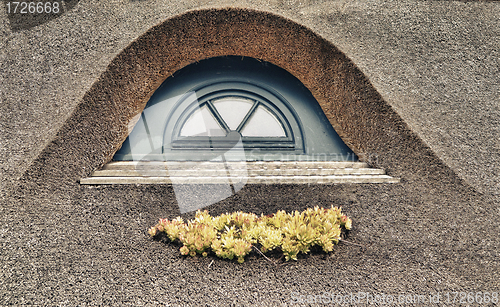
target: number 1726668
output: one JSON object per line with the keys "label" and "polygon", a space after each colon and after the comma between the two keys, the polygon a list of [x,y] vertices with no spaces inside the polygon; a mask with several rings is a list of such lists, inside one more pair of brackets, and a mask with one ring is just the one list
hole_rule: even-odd
{"label": "number 1726668", "polygon": [[60,2],[55,1],[53,2],[6,2],[7,10],[7,14],[59,14],[61,11]]}

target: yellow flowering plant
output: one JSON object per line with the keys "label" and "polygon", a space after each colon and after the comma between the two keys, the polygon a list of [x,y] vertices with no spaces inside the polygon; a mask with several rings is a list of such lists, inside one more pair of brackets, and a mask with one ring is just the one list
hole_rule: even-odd
{"label": "yellow flowering plant", "polygon": [[212,251],[216,256],[232,260],[236,258],[239,263],[244,262],[244,257],[251,252],[252,247],[262,254],[274,250],[282,251],[285,261],[296,260],[299,253],[307,254],[313,246],[320,246],[324,252],[332,252],[334,244],[340,242],[342,229],[350,230],[352,226],[352,220],[342,213],[341,208],[333,207],[328,209],[317,207],[307,209],[302,212],[297,211],[290,213],[279,211],[273,215],[267,216],[241,212],[227,213],[213,217],[206,211],[197,211],[194,219],[186,223],[179,217],[170,221],[166,219],[160,219],[158,223],[149,229],[148,233],[154,238],[163,232],[171,242],[179,242],[183,245],[180,249],[181,254],[193,256],[200,254],[205,257]]}

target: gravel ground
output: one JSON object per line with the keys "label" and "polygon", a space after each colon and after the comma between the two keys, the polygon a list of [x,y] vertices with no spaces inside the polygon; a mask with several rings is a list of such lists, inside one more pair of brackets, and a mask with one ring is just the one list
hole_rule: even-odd
{"label": "gravel ground", "polygon": [[[130,186],[82,187],[68,199],[55,203],[36,196],[37,191],[25,192],[1,207],[1,267],[0,305],[25,305],[187,306],[286,306],[301,305],[300,295],[310,295],[363,293],[395,295],[432,295],[455,291],[477,292],[498,291],[500,284],[498,279],[499,221],[490,217],[499,213],[496,204],[483,199],[466,188],[460,191],[430,187],[423,184],[366,185],[295,185],[247,186],[233,197],[207,208],[213,215],[236,209],[266,214],[282,209],[291,211],[313,206],[341,205],[355,224],[347,240],[362,244],[365,248],[340,243],[331,254],[314,253],[276,267],[257,254],[248,256],[243,264],[214,257],[194,258],[181,256],[177,247],[150,239],[147,230],[161,217],[173,218],[179,214],[171,186]],[[358,301],[363,306],[367,301]]]}

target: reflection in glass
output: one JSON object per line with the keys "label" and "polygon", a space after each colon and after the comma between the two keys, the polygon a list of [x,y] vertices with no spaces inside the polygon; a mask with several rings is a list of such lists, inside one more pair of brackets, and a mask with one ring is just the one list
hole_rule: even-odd
{"label": "reflection in glass", "polygon": [[225,97],[225,98],[214,100],[213,104],[224,121],[231,130],[236,130],[245,117],[245,116],[251,108],[254,103],[252,100],[242,98],[238,97]]}
{"label": "reflection in glass", "polygon": [[206,105],[196,110],[188,119],[184,124],[179,135],[183,137],[194,136],[225,136],[225,132],[220,126]]}
{"label": "reflection in glass", "polygon": [[254,112],[250,118],[245,125],[241,132],[242,136],[251,137],[286,137],[286,134],[282,126],[278,120],[268,109],[261,105],[254,111]]}

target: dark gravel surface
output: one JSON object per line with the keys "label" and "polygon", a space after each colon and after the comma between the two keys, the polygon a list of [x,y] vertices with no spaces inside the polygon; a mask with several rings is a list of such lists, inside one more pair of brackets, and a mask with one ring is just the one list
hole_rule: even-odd
{"label": "dark gravel surface", "polygon": [[51,305],[164,306],[273,306],[290,305],[298,295],[320,295],[324,292],[345,294],[362,292],[397,295],[417,294],[426,295],[451,291],[499,291],[499,222],[488,217],[498,215],[498,209],[494,202],[488,202],[465,188],[460,191],[437,188],[423,184],[365,185],[319,185],[247,186],[233,197],[207,208],[213,215],[228,211],[243,210],[258,213],[270,213],[280,209],[301,210],[311,206],[341,205],[354,222],[354,228],[349,234],[348,240],[365,246],[365,248],[340,243],[330,255],[318,253],[302,257],[277,268],[258,255],[250,255],[243,264],[221,260],[212,256],[205,258],[181,257],[177,247],[150,239],[147,230],[160,217],[172,218],[180,214],[171,186],[109,186],[103,187],[81,186],[77,193],[73,188],[65,201],[60,193],[57,202],[37,197],[37,192],[25,189],[0,207],[1,230],[0,305]]}

